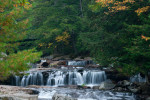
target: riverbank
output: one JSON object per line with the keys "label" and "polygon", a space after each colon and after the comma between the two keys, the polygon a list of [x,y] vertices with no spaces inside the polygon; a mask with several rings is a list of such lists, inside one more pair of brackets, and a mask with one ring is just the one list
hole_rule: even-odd
{"label": "riverbank", "polygon": [[[67,89],[76,90],[80,92],[82,91],[80,90],[88,90],[85,92],[89,93],[89,91],[91,91],[100,94],[98,95],[103,94],[104,98],[108,97],[104,93],[111,95],[112,93],[114,98],[115,96],[119,97],[115,94],[117,93],[121,94],[122,99],[120,100],[124,100],[123,97],[124,93],[127,94],[125,93],[133,94],[134,96],[133,100],[148,100],[150,91],[149,84],[136,82],[130,82],[130,77],[126,76],[125,76],[112,67],[108,68],[99,65],[93,62],[91,58],[87,57],[86,59],[76,58],[72,60],[63,59],[58,57],[56,60],[56,58],[50,59],[46,58],[41,60],[41,61],[36,64],[32,64],[30,65],[34,65],[33,68],[26,72],[23,72],[26,74],[22,76],[17,76],[11,77],[11,85],[26,87],[29,89],[34,89],[39,92],[38,96],[41,95],[41,89],[45,89],[47,95],[52,92],[59,93],[59,90],[64,89],[62,90],[65,90],[60,93],[61,94]],[[42,95],[45,95],[45,91]],[[130,95],[126,95],[130,97],[132,96]],[[131,100],[129,99],[124,99],[127,100]],[[97,98],[101,98],[103,97],[99,97]],[[54,90],[56,89],[57,91]],[[85,95],[87,94],[82,94]],[[100,99],[95,99],[98,100]],[[108,99],[103,99],[106,100]]]}

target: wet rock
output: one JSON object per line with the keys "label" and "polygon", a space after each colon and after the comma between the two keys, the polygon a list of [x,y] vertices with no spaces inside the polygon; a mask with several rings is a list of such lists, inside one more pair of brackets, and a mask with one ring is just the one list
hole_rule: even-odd
{"label": "wet rock", "polygon": [[114,82],[113,84],[111,80],[107,80],[103,82],[102,82],[99,87],[99,89],[108,90],[113,89],[115,86]]}
{"label": "wet rock", "polygon": [[140,90],[140,88],[136,88],[128,87],[129,90],[133,93],[138,93]]}
{"label": "wet rock", "polygon": [[129,81],[125,80],[121,81],[119,81],[116,86],[119,87],[124,87],[122,88],[129,86],[130,86],[131,83]]}
{"label": "wet rock", "polygon": [[131,83],[129,81],[125,80],[123,82],[123,86],[129,86]]}
{"label": "wet rock", "polygon": [[91,89],[91,87],[82,85],[78,85],[77,88],[80,89]]}
{"label": "wet rock", "polygon": [[99,86],[93,86],[92,89],[99,89]]}
{"label": "wet rock", "polygon": [[48,60],[41,60],[41,63],[36,65],[38,66],[36,67],[41,68],[47,68],[52,61],[47,59]]}
{"label": "wet rock", "polygon": [[147,97],[146,100],[150,100],[150,97]]}
{"label": "wet rock", "polygon": [[40,65],[43,67],[48,67],[49,63],[45,62],[44,62]]}
{"label": "wet rock", "polygon": [[125,90],[121,87],[117,87],[116,89],[115,87],[115,91],[121,92]]}
{"label": "wet rock", "polygon": [[66,96],[66,94],[59,94],[55,93],[52,98],[52,100],[77,100],[77,99],[69,97],[70,96]]}

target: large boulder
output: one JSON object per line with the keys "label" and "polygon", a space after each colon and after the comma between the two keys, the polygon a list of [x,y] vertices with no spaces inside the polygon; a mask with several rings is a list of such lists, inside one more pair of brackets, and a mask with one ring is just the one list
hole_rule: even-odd
{"label": "large boulder", "polygon": [[55,93],[52,98],[52,100],[77,100],[77,99],[69,97],[70,96],[66,96],[66,94],[59,94]]}
{"label": "large boulder", "polygon": [[112,89],[116,86],[111,80],[107,80],[103,82],[102,82],[99,87],[99,89],[108,90]]}

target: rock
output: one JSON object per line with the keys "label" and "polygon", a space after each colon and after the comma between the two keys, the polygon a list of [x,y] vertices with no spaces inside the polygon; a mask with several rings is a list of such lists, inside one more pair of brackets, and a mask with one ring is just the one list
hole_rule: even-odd
{"label": "rock", "polygon": [[67,62],[65,61],[59,61],[57,65],[66,65]]}
{"label": "rock", "polygon": [[150,100],[150,97],[147,97],[146,100]]}
{"label": "rock", "polygon": [[14,86],[12,86],[0,85],[0,100],[38,100],[38,95],[33,95],[35,91],[30,89],[20,87]]}
{"label": "rock", "polygon": [[130,85],[131,83],[129,81],[125,80],[121,81],[120,80],[117,84],[118,87],[126,87]]}
{"label": "rock", "polygon": [[43,67],[48,67],[49,63],[45,62],[44,62],[40,65]]}
{"label": "rock", "polygon": [[130,84],[130,82],[126,80],[123,81],[123,86],[129,86]]}
{"label": "rock", "polygon": [[92,62],[92,58],[90,57],[85,57],[84,60],[91,60]]}
{"label": "rock", "polygon": [[122,87],[119,87],[115,88],[115,90],[119,92],[124,91]]}
{"label": "rock", "polygon": [[99,86],[93,86],[92,89],[99,89]]}
{"label": "rock", "polygon": [[134,93],[138,93],[139,92],[139,88],[130,88],[129,86],[129,90]]}
{"label": "rock", "polygon": [[133,83],[131,84],[129,84],[131,85],[127,87],[130,92],[137,93],[141,93],[141,90],[140,85]]}
{"label": "rock", "polygon": [[90,64],[85,67],[94,68],[99,68],[101,66],[97,65],[94,65]]}
{"label": "rock", "polygon": [[79,61],[83,61],[85,59],[81,59],[81,57],[78,57],[73,60]]}
{"label": "rock", "polygon": [[77,88],[80,89],[91,89],[91,87],[82,85],[78,85]]}
{"label": "rock", "polygon": [[47,59],[48,60],[41,60],[41,63],[36,65],[38,66],[36,67],[41,68],[47,68],[52,61]]}
{"label": "rock", "polygon": [[66,65],[67,62],[65,61],[52,61],[50,64],[50,66],[55,66],[62,65]]}
{"label": "rock", "polygon": [[52,98],[52,100],[77,100],[77,99],[69,97],[70,96],[66,96],[66,94],[59,94],[55,93]]}
{"label": "rock", "polygon": [[113,84],[111,80],[107,80],[103,82],[100,84],[99,90],[100,89],[106,90],[113,89],[116,85],[114,83]]}

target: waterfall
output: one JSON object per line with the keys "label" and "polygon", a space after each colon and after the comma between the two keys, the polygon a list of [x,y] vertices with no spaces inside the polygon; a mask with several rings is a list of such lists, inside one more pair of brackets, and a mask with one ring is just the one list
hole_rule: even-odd
{"label": "waterfall", "polygon": [[63,71],[58,71],[51,73],[49,73],[49,76],[47,80],[47,85],[52,86],[68,85],[80,85],[84,84],[89,85],[87,84],[97,85],[106,80],[106,76],[104,71],[85,71],[82,73],[78,72],[75,70],[73,71],[69,71],[65,73],[61,72]]}
{"label": "waterfall", "polygon": [[97,71],[92,72],[90,71],[84,71],[83,74],[84,83],[87,84],[98,84],[106,80],[106,76],[104,71],[99,71],[101,72]]}
{"label": "waterfall", "polygon": [[[48,74],[47,78],[42,76],[44,75],[40,72],[33,72],[28,75],[24,75],[20,81],[20,76],[15,76],[16,82],[16,86],[22,86],[35,85],[39,85],[56,86],[73,85],[84,85],[82,84],[89,85],[97,85],[106,80],[106,76],[104,71],[89,70],[79,71],[79,69],[74,69],[76,70],[57,70],[48,72]],[[44,83],[45,81],[45,85]]]}
{"label": "waterfall", "polygon": [[27,77],[26,75],[24,76],[23,77],[21,81],[21,86],[35,85],[44,85],[43,82],[43,74],[40,72],[36,72],[34,73],[30,73]]}
{"label": "waterfall", "polygon": [[20,86],[20,76],[15,76],[15,78],[16,86]]}
{"label": "waterfall", "polygon": [[142,75],[139,74],[135,75],[131,77],[130,78],[130,82],[146,82],[146,78],[141,77],[141,76]]}
{"label": "waterfall", "polygon": [[53,86],[64,85],[64,81],[65,75],[64,77],[63,72],[59,71],[58,71],[54,73],[49,73],[49,76],[47,81],[47,85]]}

